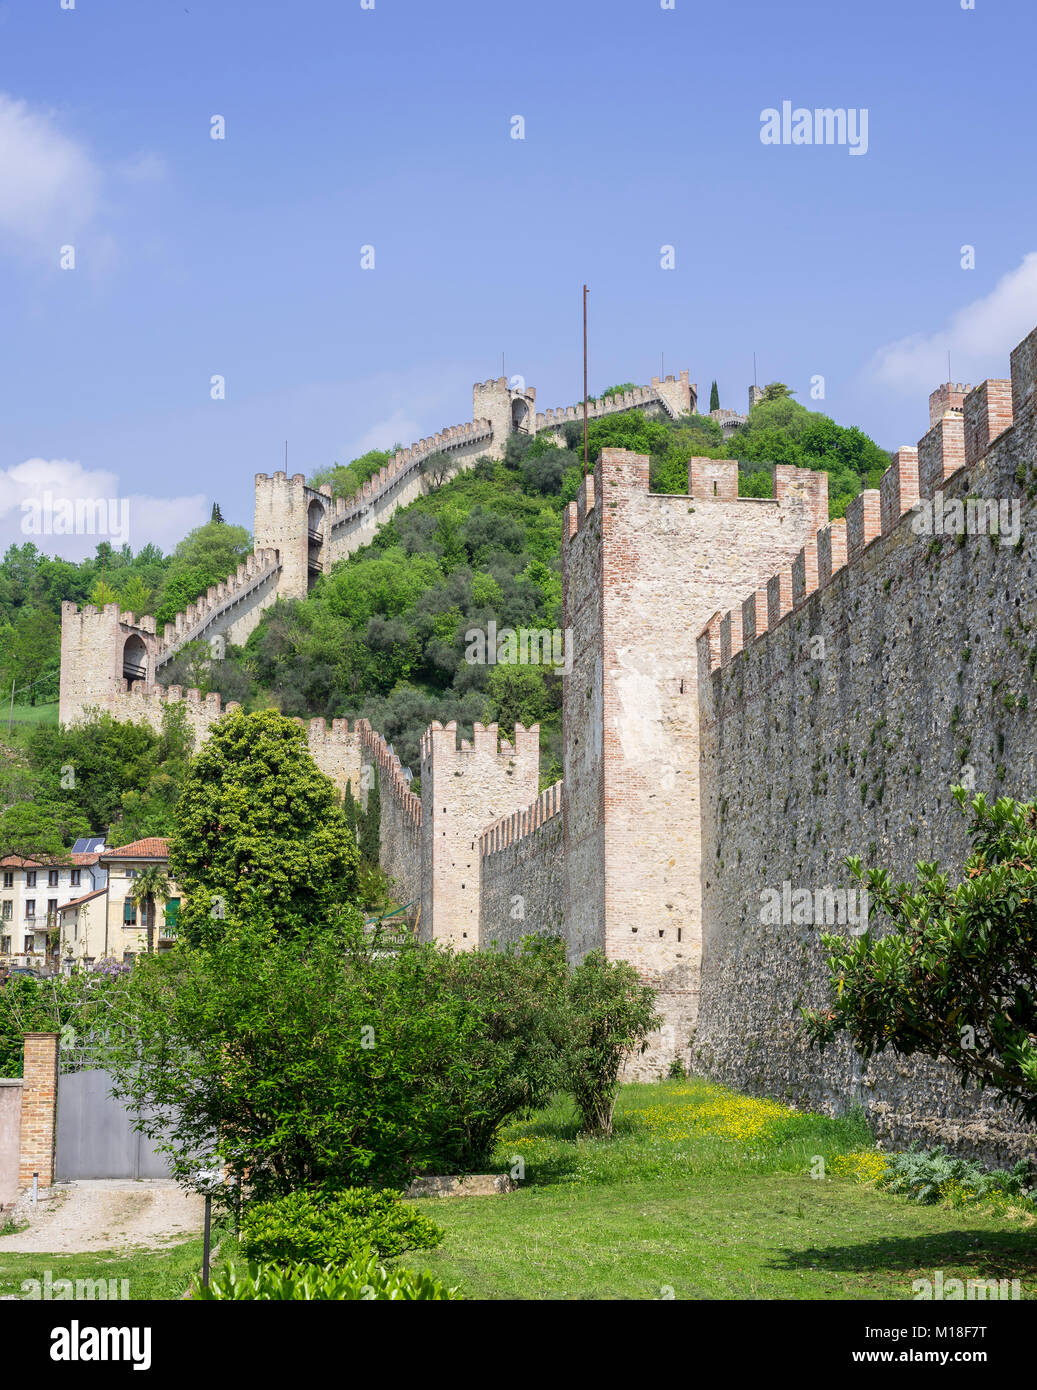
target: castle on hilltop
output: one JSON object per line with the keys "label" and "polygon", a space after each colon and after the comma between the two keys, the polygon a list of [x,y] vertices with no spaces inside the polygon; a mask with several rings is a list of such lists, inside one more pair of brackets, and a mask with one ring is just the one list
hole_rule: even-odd
{"label": "castle on hilltop", "polygon": [[[307,739],[316,762],[340,787],[366,785],[366,768],[380,771],[383,867],[421,907],[421,935],[463,949],[515,940],[533,930],[561,933],[574,959],[595,948],[632,963],[658,990],[663,1026],[629,1074],[656,1077],[677,1057],[734,1086],[834,1111],[859,1102],[886,1139],[938,1141],[1003,1159],[1033,1143],[991,1100],[964,1092],[941,1065],[881,1055],[865,1063],[847,1045],[812,1054],[798,1029],[798,1006],[820,1003],[828,986],[819,926],[763,923],[761,894],[787,885],[829,891],[845,886],[844,856],[858,853],[906,877],[917,858],[940,859],[953,873],[966,848],[949,789],[969,769],[979,790],[1033,796],[1037,753],[1026,710],[1036,667],[1037,329],[1012,353],[1011,380],[940,386],[930,399],[930,427],[916,449],[899,449],[879,488],[860,493],[841,520],[828,520],[828,474],[775,465],[771,498],[739,498],[736,461],[689,458],[686,494],[651,494],[648,458],[608,448],[563,518],[563,627],[573,630],[573,665],[563,684],[563,780],[539,791],[538,729],[516,726],[512,743],[477,724],[471,741],[434,722],[422,741],[420,799],[392,750],[367,722],[310,720]],[[157,725],[168,701],[183,701],[198,738],[220,717],[220,698],[156,684],[164,663],[196,637],[241,642],[276,596],[303,597],[314,577],[370,539],[379,524],[423,489],[422,460],[446,452],[460,471],[481,454],[499,455],[512,431],[562,434],[580,410],[536,412],[534,390],[511,390],[505,378],[475,386],[472,421],[405,449],[352,500],[309,489],[301,475],[256,476],[255,551],[247,563],[157,634],[153,619],[63,604],[60,719],[73,722],[92,706]],[[921,506],[973,498],[1011,501],[1022,518],[1018,536],[933,534],[914,525]],[[696,411],[696,391],[686,372],[592,406],[593,417],[633,408],[679,417]]]}

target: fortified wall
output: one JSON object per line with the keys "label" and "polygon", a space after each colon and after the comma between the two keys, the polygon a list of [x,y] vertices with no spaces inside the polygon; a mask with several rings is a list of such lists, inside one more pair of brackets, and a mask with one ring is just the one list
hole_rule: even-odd
{"label": "fortified wall", "polygon": [[[254,551],[233,575],[215,585],[157,633],[154,619],[121,612],[112,604],[102,611],[62,604],[60,723],[74,723],[87,708],[100,708],[124,719],[125,697],[135,684],[154,685],[175,655],[192,642],[206,642],[218,657],[227,644],[241,645],[260,622],[263,612],[279,599],[301,599],[331,566],[371,541],[380,525],[428,489],[425,465],[435,455],[450,461],[436,479],[445,481],[484,456],[501,458],[510,434],[546,432],[560,441],[567,423],[583,417],[576,407],[536,414],[536,388],[513,387],[504,376],[473,385],[473,420],[420,440],[399,452],[351,498],[333,498],[330,485],[310,489],[303,474],[255,474]],[[588,417],[596,419],[635,409],[676,418],[696,411],[697,391],[685,370],[677,377],[653,378],[650,386],[589,403]]]}
{"label": "fortified wall", "polygon": [[[459,742],[456,726],[433,724],[423,738],[420,801],[393,751],[365,721],[311,721],[306,735],[316,761],[342,791],[349,780],[365,799],[375,770],[380,780],[383,864],[407,900],[421,898],[421,935],[463,950],[561,929],[573,961],[594,948],[631,963],[657,988],[663,1027],[627,1075],[657,1077],[677,1055],[729,1084],[836,1112],[859,1100],[889,1142],[941,1142],[999,1160],[1033,1146],[996,1101],[963,1092],[944,1067],[884,1055],[865,1065],[844,1043],[821,1055],[805,1047],[797,1010],[828,996],[819,925],[764,922],[761,893],[852,888],[841,862],[850,853],[909,877],[915,859],[936,857],[954,874],[968,849],[950,786],[964,780],[987,792],[1033,797],[1037,758],[1028,712],[1037,665],[1034,504],[1037,493],[1037,329],[1012,355],[1011,380],[940,386],[930,401],[930,428],[916,449],[900,449],[879,488],[861,493],[842,520],[828,522],[827,475],[777,465],[770,499],[739,498],[736,462],[691,458],[686,495],[650,494],[647,457],[608,449],[563,518],[563,623],[573,665],[563,684],[563,782],[539,791],[539,730],[517,727],[511,744],[492,725]],[[473,421],[407,449],[348,503],[284,474],[257,477],[256,555],[158,635],[152,621],[107,609],[63,607],[61,720],[71,722],[92,705],[158,725],[165,705],[182,699],[198,739],[220,715],[220,700],[154,684],[163,663],[193,637],[239,639],[270,601],[303,595],[314,579],[424,486],[421,463],[435,452],[465,460],[501,450],[510,431],[564,431],[577,411],[535,413],[535,392],[511,390],[504,379],[475,386]],[[597,415],[615,409],[695,410],[695,395],[686,373],[599,405]],[[975,524],[962,536],[952,528],[957,506]]]}
{"label": "fortified wall", "polygon": [[[964,783],[993,796],[1035,797],[1037,751],[1029,705],[1036,695],[1037,566],[1035,398],[1037,331],[1012,353],[1011,380],[941,387],[931,400],[931,427],[916,449],[901,449],[878,489],[855,498],[844,520],[824,527],[758,591],[708,623],[700,639],[703,923],[702,1007],[693,1049],[699,1068],[735,1086],[835,1112],[859,1101],[885,1140],[899,1146],[915,1139],[1005,1160],[1033,1151],[1033,1143],[993,1094],[964,1093],[947,1067],[885,1053],[865,1064],[844,1042],[820,1055],[805,1044],[797,1010],[829,998],[821,932],[846,926],[768,921],[762,893],[856,888],[842,862],[850,854],[911,882],[916,860],[937,860],[956,882],[968,847],[965,821],[951,797],[952,784]],[[959,510],[972,532],[955,533]]]}

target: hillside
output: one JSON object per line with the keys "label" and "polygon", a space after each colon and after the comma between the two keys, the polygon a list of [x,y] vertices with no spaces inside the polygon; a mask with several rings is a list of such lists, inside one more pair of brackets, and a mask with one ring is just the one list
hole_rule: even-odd
{"label": "hillside", "polygon": [[[167,682],[195,683],[244,702],[273,703],[292,716],[367,716],[393,745],[405,764],[418,769],[420,735],[431,720],[496,721],[507,730],[517,721],[541,724],[542,785],[560,777],[561,679],[540,665],[471,665],[465,656],[469,629],[561,628],[560,544],[562,508],[575,496],[582,473],[582,425],[567,426],[569,449],[556,448],[546,437],[511,436],[504,460],[479,459],[473,468],[398,511],[369,544],[321,578],[305,601],[281,602],[267,612],[243,650],[232,650],[216,670],[204,653],[185,653],[163,677]],[[718,425],[703,415],[675,422],[631,412],[591,423],[588,449],[592,464],[605,446],[623,447],[650,454],[653,491],[685,492],[688,459],[692,454],[740,458],[742,495],[770,495],[770,461],[828,470],[834,516],[863,486],[875,485],[889,458],[867,436],[802,407],[776,386],[735,436],[724,441]],[[379,463],[369,454],[346,469],[329,470],[312,480],[347,484]]]}

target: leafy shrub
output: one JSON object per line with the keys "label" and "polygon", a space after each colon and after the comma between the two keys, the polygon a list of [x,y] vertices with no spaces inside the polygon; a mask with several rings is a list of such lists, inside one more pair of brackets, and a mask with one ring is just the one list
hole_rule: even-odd
{"label": "leafy shrub", "polygon": [[624,961],[608,961],[602,952],[594,951],[585,956],[569,975],[566,1005],[566,1083],[580,1112],[584,1133],[611,1135],[621,1065],[629,1052],[646,1050],[648,1033],[661,1022],[654,1012],[655,991],[643,984],[633,967]]}
{"label": "leafy shrub", "polygon": [[979,1201],[995,1195],[1025,1197],[1031,1179],[1030,1166],[1027,1160],[1022,1160],[1010,1171],[1001,1169],[987,1170],[974,1161],[952,1156],[941,1146],[920,1150],[913,1144],[909,1150],[888,1157],[886,1169],[876,1185],[890,1192],[907,1196],[924,1205],[934,1204],[943,1197],[953,1195],[960,1201]]}
{"label": "leafy shrub", "polygon": [[457,1288],[448,1288],[428,1274],[395,1268],[388,1269],[379,1263],[376,1256],[366,1252],[346,1265],[294,1265],[286,1267],[249,1263],[244,1270],[233,1266],[214,1272],[206,1288],[196,1281],[191,1298],[203,1301],[226,1300],[253,1301],[300,1300],[343,1301],[434,1301],[460,1300],[462,1296]]}
{"label": "leafy shrub", "polygon": [[395,1191],[351,1188],[339,1191],[301,1191],[246,1207],[241,1223],[241,1245],[249,1260],[285,1264],[345,1265],[368,1251],[382,1258],[397,1256],[408,1250],[433,1248],[441,1242],[444,1232],[423,1214],[403,1205]]}

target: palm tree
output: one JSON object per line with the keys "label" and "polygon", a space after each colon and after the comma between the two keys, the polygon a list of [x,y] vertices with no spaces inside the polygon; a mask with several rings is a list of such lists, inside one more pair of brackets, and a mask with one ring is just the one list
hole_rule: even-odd
{"label": "palm tree", "polygon": [[149,954],[153,952],[154,946],[155,906],[156,899],[160,899],[164,905],[171,895],[171,884],[164,868],[161,864],[155,863],[146,866],[137,872],[128,896],[133,903],[142,907],[145,922],[147,929],[147,950]]}

